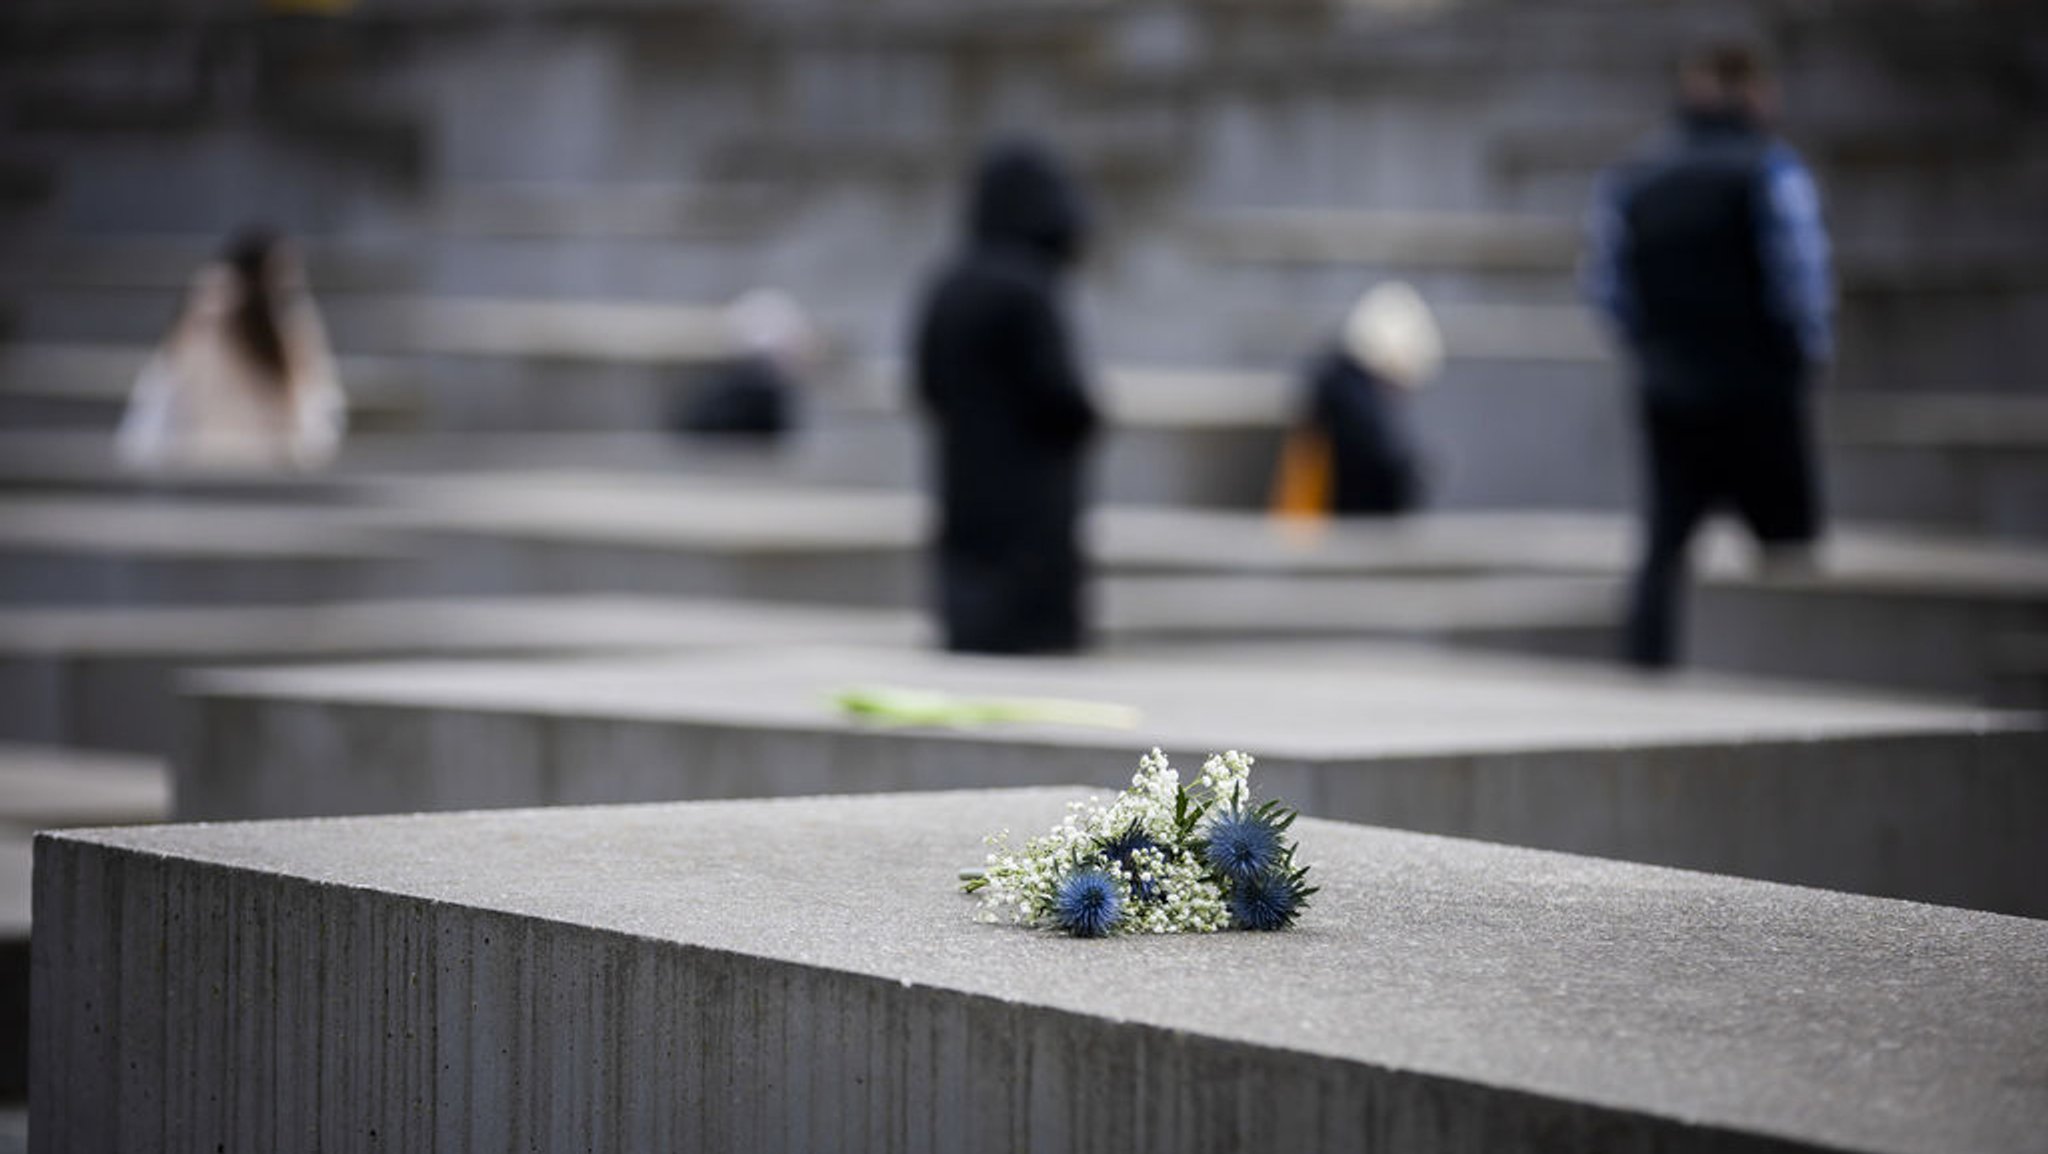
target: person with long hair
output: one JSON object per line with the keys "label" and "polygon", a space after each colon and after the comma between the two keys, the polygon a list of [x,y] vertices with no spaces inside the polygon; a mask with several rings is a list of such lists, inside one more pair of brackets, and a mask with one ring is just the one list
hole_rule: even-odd
{"label": "person with long hair", "polygon": [[249,229],[235,235],[220,257],[198,271],[173,328],[140,372],[118,435],[117,449],[124,464],[137,469],[304,469],[322,467],[334,457],[346,422],[346,406],[325,331],[293,248],[268,230]]}

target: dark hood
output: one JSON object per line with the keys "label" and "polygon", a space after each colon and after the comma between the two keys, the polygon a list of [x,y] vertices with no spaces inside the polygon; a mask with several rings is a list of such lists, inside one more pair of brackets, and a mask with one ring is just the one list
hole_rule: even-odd
{"label": "dark hood", "polygon": [[1061,265],[1077,260],[1085,241],[1087,225],[1085,210],[1078,187],[1051,152],[1033,143],[1014,142],[995,146],[984,155],[977,173],[968,222],[969,237],[977,245],[1009,245],[1025,247]]}

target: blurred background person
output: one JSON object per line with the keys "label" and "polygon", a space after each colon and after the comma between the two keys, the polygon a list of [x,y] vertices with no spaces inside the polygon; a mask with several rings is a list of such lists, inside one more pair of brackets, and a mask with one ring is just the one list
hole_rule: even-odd
{"label": "blurred background person", "polygon": [[1627,660],[1649,669],[1677,661],[1688,543],[1702,520],[1720,506],[1733,506],[1774,561],[1803,560],[1823,527],[1810,419],[1810,383],[1832,353],[1829,248],[1815,184],[1795,152],[1768,130],[1776,96],[1758,54],[1745,44],[1708,45],[1687,55],[1679,68],[1677,119],[1666,134],[1602,177],[1590,215],[1584,289],[1619,332],[1633,355],[1646,457],[1645,537],[1631,592],[1625,642]]}
{"label": "blurred background person", "polygon": [[725,322],[736,357],[711,369],[674,421],[678,432],[773,438],[785,433],[795,425],[800,394],[817,369],[822,345],[816,328],[793,296],[775,289],[754,289],[737,299],[725,310]]}
{"label": "blurred background person", "polygon": [[336,453],[346,424],[346,405],[325,331],[294,248],[267,230],[253,227],[234,236],[220,258],[198,270],[174,326],[140,372],[117,436],[117,453],[126,466],[145,471],[191,469],[310,469],[327,465]]}
{"label": "blurred background person", "polygon": [[915,339],[916,386],[935,448],[938,513],[936,558],[937,598],[945,644],[953,650],[1001,653],[1057,652],[1078,649],[1085,641],[1083,590],[1085,567],[1078,532],[1084,505],[1084,455],[1099,420],[1076,357],[1061,299],[1062,282],[1081,256],[1087,221],[1078,187],[1048,150],[1029,142],[1011,142],[985,153],[970,194],[964,247],[940,272],[927,291]]}
{"label": "blurred background person", "polygon": [[1407,512],[1421,505],[1424,475],[1407,412],[1408,395],[1431,380],[1442,368],[1444,342],[1433,314],[1418,293],[1404,282],[1385,282],[1364,293],[1348,313],[1339,337],[1305,367],[1300,414],[1285,442],[1275,485],[1274,512],[1290,517],[1391,515]]}

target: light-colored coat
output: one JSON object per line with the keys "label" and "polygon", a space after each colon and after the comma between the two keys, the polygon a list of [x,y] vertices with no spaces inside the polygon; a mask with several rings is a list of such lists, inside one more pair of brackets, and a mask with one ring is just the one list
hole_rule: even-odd
{"label": "light-colored coat", "polygon": [[223,469],[306,469],[322,467],[334,457],[346,424],[346,405],[325,331],[316,307],[303,289],[282,294],[277,323],[290,371],[282,387],[244,351],[233,330],[233,314],[242,288],[226,266],[210,265],[197,273],[177,325],[141,370],[118,435],[117,450],[124,465],[140,470]]}

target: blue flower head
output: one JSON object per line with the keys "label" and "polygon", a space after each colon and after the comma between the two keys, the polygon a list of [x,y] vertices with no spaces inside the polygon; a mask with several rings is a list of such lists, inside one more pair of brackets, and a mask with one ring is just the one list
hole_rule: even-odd
{"label": "blue flower head", "polygon": [[1209,867],[1230,881],[1242,882],[1273,869],[1279,862],[1284,851],[1282,824],[1267,812],[1235,809],[1220,814],[1209,828],[1204,857]]}
{"label": "blue flower head", "polygon": [[1051,909],[1053,920],[1058,927],[1078,937],[1090,938],[1104,936],[1120,921],[1123,913],[1125,885],[1122,880],[1099,868],[1086,868],[1069,872],[1056,883]]}
{"label": "blue flower head", "polygon": [[1099,843],[1102,856],[1119,869],[1129,878],[1132,897],[1145,902],[1163,900],[1164,893],[1157,881],[1139,881],[1140,868],[1134,860],[1137,852],[1149,850],[1163,853],[1163,847],[1145,831],[1139,821],[1133,820],[1122,832]]}
{"label": "blue flower head", "polygon": [[1227,901],[1235,925],[1242,929],[1258,931],[1271,931],[1283,929],[1290,925],[1305,906],[1308,890],[1303,886],[1299,873],[1275,869],[1233,883]]}

